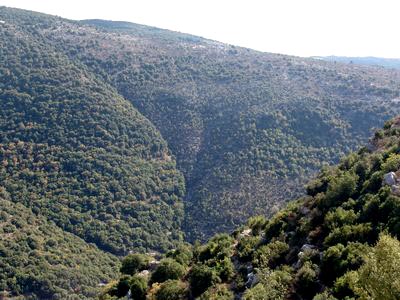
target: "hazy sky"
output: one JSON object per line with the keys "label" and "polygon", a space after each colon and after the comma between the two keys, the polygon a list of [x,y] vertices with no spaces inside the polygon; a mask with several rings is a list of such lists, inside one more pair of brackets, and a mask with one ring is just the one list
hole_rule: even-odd
{"label": "hazy sky", "polygon": [[22,8],[53,14],[72,19],[81,19],[96,18],[129,21],[194,34],[224,42],[265,51],[303,56],[322,55],[370,56],[393,57],[400,58],[400,0],[245,0],[96,0],[0,0],[0,5]]}

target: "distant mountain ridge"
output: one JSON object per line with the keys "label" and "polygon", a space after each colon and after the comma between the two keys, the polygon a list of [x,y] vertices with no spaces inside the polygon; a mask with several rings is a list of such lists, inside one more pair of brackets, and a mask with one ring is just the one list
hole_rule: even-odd
{"label": "distant mountain ridge", "polygon": [[314,56],[311,58],[318,59],[332,62],[336,62],[352,64],[366,65],[375,66],[383,66],[381,67],[400,69],[400,58],[392,58],[370,57],[355,57],[333,56]]}

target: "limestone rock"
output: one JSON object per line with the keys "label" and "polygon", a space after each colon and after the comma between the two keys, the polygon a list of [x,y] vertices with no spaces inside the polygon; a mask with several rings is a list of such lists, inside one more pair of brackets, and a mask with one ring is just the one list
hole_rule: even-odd
{"label": "limestone rock", "polygon": [[397,181],[397,177],[396,173],[392,172],[390,172],[384,175],[384,179],[383,181],[384,185],[387,185],[392,186],[396,185]]}

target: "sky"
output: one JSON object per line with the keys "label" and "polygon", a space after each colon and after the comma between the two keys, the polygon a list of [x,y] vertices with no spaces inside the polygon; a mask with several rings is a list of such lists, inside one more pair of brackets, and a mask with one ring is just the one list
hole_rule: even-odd
{"label": "sky", "polygon": [[27,9],[51,14],[75,20],[95,18],[111,20],[128,21],[192,34],[235,45],[251,48],[262,51],[300,56],[325,56],[329,55],[348,56],[372,56],[394,58],[400,58],[400,41],[399,37],[400,21],[400,0],[394,0],[199,0],[37,0],[0,0],[0,5]]}

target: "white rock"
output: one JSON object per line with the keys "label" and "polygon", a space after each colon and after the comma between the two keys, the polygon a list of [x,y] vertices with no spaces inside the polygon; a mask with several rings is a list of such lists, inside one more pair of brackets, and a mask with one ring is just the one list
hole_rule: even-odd
{"label": "white rock", "polygon": [[149,276],[150,272],[149,270],[143,270],[137,274],[139,275],[137,276],[145,277]]}
{"label": "white rock", "polygon": [[243,230],[239,235],[239,238],[242,238],[250,236],[252,231],[251,229],[247,229]]}
{"label": "white rock", "polygon": [[383,183],[386,185],[392,186],[396,184],[397,180],[397,177],[395,173],[394,172],[390,172],[384,175],[384,179]]}
{"label": "white rock", "polygon": [[303,244],[300,250],[302,252],[304,252],[308,250],[312,250],[316,248],[316,246],[309,244]]}
{"label": "white rock", "polygon": [[247,273],[247,277],[248,279],[246,283],[246,287],[249,288],[253,287],[255,285],[259,282],[257,275],[252,272],[248,274]]}

